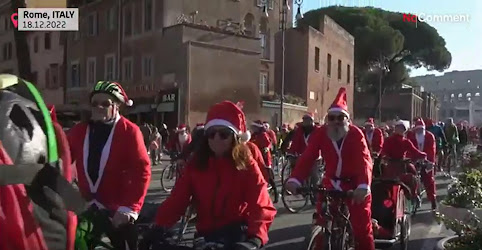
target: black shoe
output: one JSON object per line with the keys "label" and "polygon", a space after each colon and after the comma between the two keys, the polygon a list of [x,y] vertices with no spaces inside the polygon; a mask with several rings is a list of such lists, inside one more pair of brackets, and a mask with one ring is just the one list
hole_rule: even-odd
{"label": "black shoe", "polygon": [[437,208],[437,204],[436,200],[432,200],[434,201],[431,201],[431,204],[432,210],[436,210]]}

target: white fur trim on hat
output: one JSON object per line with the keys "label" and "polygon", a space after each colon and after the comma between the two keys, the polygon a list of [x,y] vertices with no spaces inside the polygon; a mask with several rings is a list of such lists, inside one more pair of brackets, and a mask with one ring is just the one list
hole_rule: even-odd
{"label": "white fur trim on hat", "polygon": [[334,108],[330,108],[328,111],[328,113],[331,112],[339,112],[343,113],[349,117],[350,116],[348,112],[345,110],[341,108],[337,107],[332,107]]}
{"label": "white fur trim on hat", "polygon": [[176,129],[176,132],[181,132],[186,131],[186,127],[180,129]]}
{"label": "white fur trim on hat", "polygon": [[202,129],[206,126],[203,125],[199,125],[201,126],[196,126],[197,129]]}
{"label": "white fur trim on hat", "polygon": [[134,100],[130,99],[126,101],[126,105],[128,106],[132,106],[133,105],[133,101]]}
{"label": "white fur trim on hat", "polygon": [[222,126],[227,127],[233,131],[233,132],[239,136],[242,142],[246,142],[250,140],[251,136],[250,132],[249,131],[243,132],[239,131],[232,123],[226,120],[222,119],[214,119],[212,120],[211,120],[204,125],[205,130],[207,131],[210,127],[217,126]]}
{"label": "white fur trim on hat", "polygon": [[251,125],[254,126],[261,128],[265,127],[264,126],[263,124],[255,123],[257,122],[252,122]]}
{"label": "white fur trim on hat", "polygon": [[425,126],[423,125],[418,125],[414,127],[415,129],[420,128],[426,129],[425,128]]}
{"label": "white fur trim on hat", "polygon": [[410,122],[405,120],[399,120],[395,122],[396,127],[398,125],[402,125],[404,126],[406,130],[410,129]]}

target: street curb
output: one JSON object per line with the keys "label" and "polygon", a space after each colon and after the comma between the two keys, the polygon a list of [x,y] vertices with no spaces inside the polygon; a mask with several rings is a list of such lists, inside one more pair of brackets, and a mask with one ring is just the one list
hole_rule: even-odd
{"label": "street curb", "polygon": [[459,237],[457,236],[452,236],[444,238],[440,240],[439,240],[437,244],[434,248],[434,250],[445,250],[445,246],[444,248],[445,243],[446,243],[450,240],[457,238]]}

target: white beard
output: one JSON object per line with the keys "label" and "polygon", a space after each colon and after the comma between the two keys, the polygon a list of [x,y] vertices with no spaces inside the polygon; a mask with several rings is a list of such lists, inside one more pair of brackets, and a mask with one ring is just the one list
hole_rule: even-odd
{"label": "white beard", "polygon": [[185,143],[188,139],[188,134],[179,134],[178,137],[178,139],[181,145]]}
{"label": "white beard", "polygon": [[349,128],[349,125],[347,124],[344,126],[328,126],[327,129],[327,134],[330,139],[334,141],[338,141],[344,138],[348,132]]}

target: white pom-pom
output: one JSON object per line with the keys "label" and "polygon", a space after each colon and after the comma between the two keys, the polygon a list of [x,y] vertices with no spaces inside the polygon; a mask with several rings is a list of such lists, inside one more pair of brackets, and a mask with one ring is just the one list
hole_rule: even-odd
{"label": "white pom-pom", "polygon": [[131,99],[129,99],[126,103],[127,106],[132,106],[133,104],[133,100]]}
{"label": "white pom-pom", "polygon": [[245,131],[247,132],[243,132],[239,134],[240,140],[242,143],[246,143],[247,142],[251,139],[251,135],[250,131]]}

